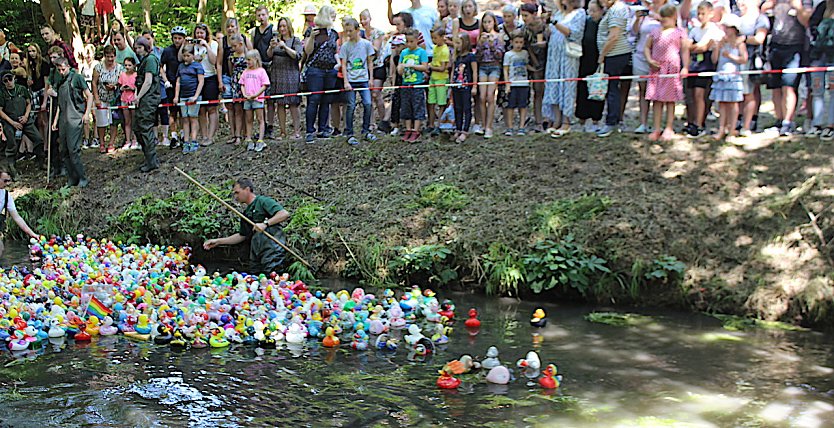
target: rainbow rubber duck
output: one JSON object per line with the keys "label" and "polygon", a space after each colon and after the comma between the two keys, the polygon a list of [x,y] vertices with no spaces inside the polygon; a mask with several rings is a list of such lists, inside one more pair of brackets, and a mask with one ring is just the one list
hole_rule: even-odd
{"label": "rainbow rubber duck", "polygon": [[322,342],[322,345],[329,348],[334,348],[340,346],[340,339],[336,335],[333,327],[327,327],[325,333],[325,337]]}
{"label": "rainbow rubber duck", "polygon": [[76,342],[80,342],[89,341],[91,340],[91,336],[90,334],[86,332],[86,323],[82,323],[78,325],[79,329],[79,330],[73,337]]}
{"label": "rainbow rubber duck", "polygon": [[534,312],[532,317],[530,321],[531,326],[539,328],[545,327],[547,323],[547,318],[545,312],[542,308],[537,308]]}
{"label": "rainbow rubber duck", "polygon": [[213,348],[224,348],[230,346],[230,342],[226,339],[225,334],[223,330],[218,328],[216,328],[212,331],[212,335],[209,340],[209,345]]}
{"label": "rainbow rubber duck", "polygon": [[93,315],[88,318],[87,322],[87,326],[85,331],[92,336],[97,336],[100,332],[100,321],[98,317]]}
{"label": "rainbow rubber duck", "polygon": [[440,375],[436,381],[437,386],[442,389],[455,389],[459,387],[461,383],[461,380],[453,377],[450,373],[445,370],[440,370],[439,373]]}
{"label": "rainbow rubber duck", "polygon": [[481,322],[478,318],[478,312],[475,308],[471,308],[468,313],[468,319],[464,323],[465,327],[470,328],[478,328],[481,326]]}
{"label": "rainbow rubber duck", "polygon": [[106,316],[102,322],[102,324],[99,330],[99,334],[103,336],[108,336],[116,334],[118,332],[118,328],[113,325],[114,321],[110,316]]}
{"label": "rainbow rubber duck", "polygon": [[541,377],[538,382],[542,388],[550,390],[559,388],[562,379],[562,375],[557,374],[558,370],[556,365],[550,363],[543,372]]}

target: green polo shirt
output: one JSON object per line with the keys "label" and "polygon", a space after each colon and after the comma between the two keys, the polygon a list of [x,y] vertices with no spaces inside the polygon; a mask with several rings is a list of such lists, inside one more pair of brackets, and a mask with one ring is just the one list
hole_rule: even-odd
{"label": "green polo shirt", "polygon": [[[262,195],[257,195],[253,202],[246,207],[243,214],[252,221],[256,223],[264,222],[264,220],[270,218],[280,211],[284,209],[282,205],[273,199]],[[242,220],[240,226],[239,233],[244,236],[248,237],[252,235],[253,226],[247,222]]]}

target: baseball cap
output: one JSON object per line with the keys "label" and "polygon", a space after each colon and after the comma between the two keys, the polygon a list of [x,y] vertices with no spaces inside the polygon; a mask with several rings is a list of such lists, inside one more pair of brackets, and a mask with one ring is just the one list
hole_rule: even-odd
{"label": "baseball cap", "polygon": [[314,4],[308,4],[304,7],[302,15],[317,15],[317,10]]}

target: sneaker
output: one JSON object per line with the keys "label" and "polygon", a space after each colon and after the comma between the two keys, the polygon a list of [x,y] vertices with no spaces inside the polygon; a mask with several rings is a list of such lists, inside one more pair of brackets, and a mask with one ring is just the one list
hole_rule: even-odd
{"label": "sneaker", "polygon": [[255,144],[253,140],[248,138],[247,139],[246,141],[247,145],[247,151],[253,151],[255,147]]}
{"label": "sneaker", "polygon": [[341,131],[338,129],[333,129],[329,134],[334,137],[341,135],[342,135]]}
{"label": "sneaker", "polygon": [[794,125],[792,122],[787,121],[783,121],[783,123],[779,131],[779,135],[782,136],[789,136],[793,135],[795,130]]}
{"label": "sneaker", "polygon": [[834,129],[830,128],[824,128],[821,132],[819,136],[820,140],[823,141],[829,141],[834,140]]}
{"label": "sneaker", "polygon": [[140,148],[138,141],[133,141],[131,144],[130,149],[133,150],[139,150]]}
{"label": "sneaker", "polygon": [[526,136],[527,134],[527,133],[526,129],[522,128],[520,128],[516,130],[516,136]]}
{"label": "sneaker", "polygon": [[646,134],[652,131],[651,130],[647,125],[642,124],[636,128],[633,132],[636,134]]}
{"label": "sneaker", "polygon": [[820,134],[822,130],[816,126],[811,126],[805,133],[805,135],[810,136],[815,136]]}
{"label": "sneaker", "polygon": [[400,134],[400,129],[397,127],[395,127],[391,130],[390,135],[395,136]]}
{"label": "sneaker", "polygon": [[82,149],[86,149],[90,147],[89,142],[87,139],[83,139],[82,142]]}
{"label": "sneaker", "polygon": [[263,139],[258,139],[254,147],[254,151],[257,152],[262,152],[266,146],[266,145]]}
{"label": "sneaker", "polygon": [[419,131],[412,131],[410,137],[407,141],[412,143],[419,142],[420,136],[421,135]]}
{"label": "sneaker", "polygon": [[472,130],[471,132],[477,135],[482,135],[484,134],[484,130],[483,129],[479,124],[476,124],[472,126]]}
{"label": "sneaker", "polygon": [[413,131],[409,130],[406,130],[402,135],[401,141],[406,142],[410,141]]}
{"label": "sneaker", "polygon": [[307,133],[305,137],[305,142],[308,143],[314,143],[316,138],[314,133]]}
{"label": "sneaker", "polygon": [[589,121],[584,125],[583,130],[585,133],[595,133],[599,130],[598,129],[597,125],[590,121]]}
{"label": "sneaker", "polygon": [[268,139],[272,138],[272,136],[274,129],[273,125],[266,125],[265,128],[265,133],[263,139]]}
{"label": "sneaker", "polygon": [[513,136],[514,134],[514,130],[512,128],[508,128],[503,134],[503,135],[508,136]]}
{"label": "sneaker", "polygon": [[183,142],[182,147],[182,152],[183,154],[187,154],[190,153],[190,142]]}
{"label": "sneaker", "polygon": [[352,146],[355,146],[359,144],[359,140],[354,136],[350,136],[347,140],[347,143]]}
{"label": "sneaker", "polygon": [[487,129],[484,134],[484,138],[487,139],[489,139],[493,137],[493,133],[492,129]]}
{"label": "sneaker", "polygon": [[371,134],[370,132],[365,135],[364,139],[369,142],[375,142],[378,140],[376,136],[372,133]]}
{"label": "sneaker", "polygon": [[752,136],[752,131],[750,130],[744,130],[744,129],[739,132],[739,136],[742,137],[748,137]]}
{"label": "sneaker", "polygon": [[92,148],[98,147],[100,146],[100,142],[99,142],[98,138],[93,138],[92,142],[90,145],[90,147],[94,147]]}
{"label": "sneaker", "polygon": [[168,147],[171,145],[171,141],[170,140],[166,138],[167,139],[163,139],[160,143],[161,146]]}
{"label": "sneaker", "polygon": [[326,132],[322,132],[317,135],[317,138],[324,139],[328,139],[338,134],[331,133],[330,131],[324,131]]}
{"label": "sneaker", "polygon": [[191,148],[190,150],[192,153],[197,152],[200,146],[200,145],[196,140],[191,142]]}
{"label": "sneaker", "polygon": [[607,137],[611,135],[615,132],[615,127],[607,125],[606,125],[601,128],[601,129],[597,131],[597,136],[603,138]]}

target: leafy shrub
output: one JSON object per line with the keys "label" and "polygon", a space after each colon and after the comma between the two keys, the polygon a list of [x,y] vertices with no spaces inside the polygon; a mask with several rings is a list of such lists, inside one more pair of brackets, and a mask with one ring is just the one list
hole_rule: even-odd
{"label": "leafy shrub", "polygon": [[321,214],[324,208],[321,204],[315,203],[306,203],[302,202],[292,213],[289,223],[283,230],[287,236],[288,245],[307,251],[318,245],[321,232],[319,228],[321,221]]}
{"label": "leafy shrub", "polygon": [[524,282],[525,274],[525,266],[517,250],[515,250],[501,243],[494,243],[489,246],[488,253],[482,256],[484,263],[484,269],[487,276],[486,289],[487,294],[515,295],[519,295],[519,285]]}
{"label": "leafy shrub", "polygon": [[664,284],[671,279],[680,278],[686,269],[686,265],[675,257],[674,256],[666,255],[652,261],[651,270],[646,272],[644,276],[646,280],[661,280]]}
{"label": "leafy shrub", "polygon": [[442,210],[451,210],[460,209],[466,206],[469,200],[468,196],[455,186],[453,185],[441,183],[433,183],[421,188],[418,203],[421,207],[433,207]]}
{"label": "leafy shrub", "polygon": [[592,254],[587,254],[581,246],[574,241],[574,237],[569,234],[564,239],[557,241],[547,239],[538,241],[533,247],[532,253],[524,256],[523,263],[529,288],[536,293],[554,288],[559,285],[576,289],[582,295],[586,297],[592,289],[591,281],[594,275],[611,272],[606,266],[607,261]]}
{"label": "leafy shrub", "polygon": [[390,272],[394,272],[396,276],[408,282],[413,275],[427,275],[429,281],[444,285],[459,278],[456,269],[451,262],[452,251],[444,245],[438,244],[428,244],[412,247],[399,246],[391,249],[396,253],[389,263]]}
{"label": "leafy shrub", "polygon": [[580,221],[591,220],[605,211],[611,204],[611,199],[592,194],[578,197],[574,199],[561,199],[540,206],[536,211],[534,217],[534,228],[538,231],[547,235],[553,234],[558,236],[565,230],[572,225]]}
{"label": "leafy shrub", "polygon": [[359,278],[363,284],[378,287],[390,282],[390,252],[386,246],[375,237],[371,237],[357,245],[352,246],[349,252],[351,256],[348,261],[345,268],[344,275],[348,277]]}
{"label": "leafy shrub", "polygon": [[[43,189],[36,189],[16,199],[15,204],[17,210],[26,223],[32,227],[35,232],[46,236],[55,235],[77,234],[80,230],[82,221],[81,214],[78,210],[71,208],[70,203],[71,188],[63,188],[55,191]],[[16,225],[8,228],[8,224],[13,223],[9,215],[6,226],[10,236],[14,239],[22,239],[27,237]]]}

